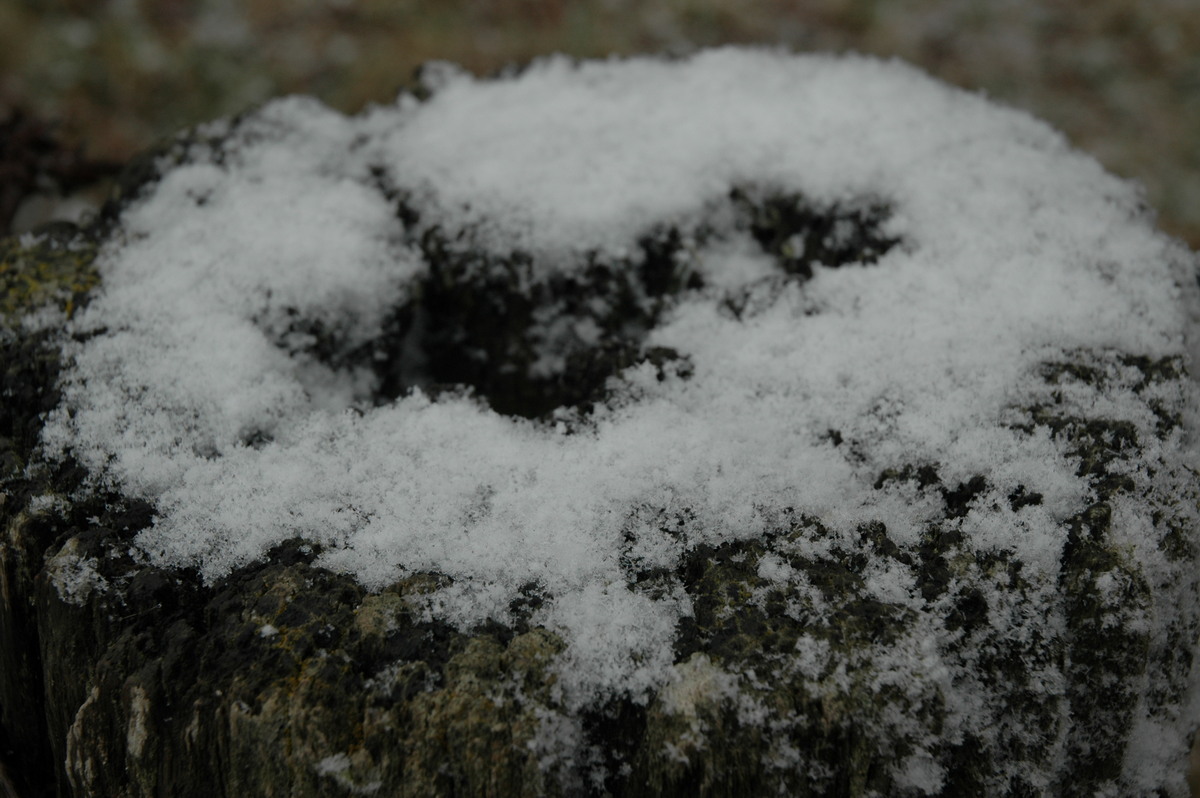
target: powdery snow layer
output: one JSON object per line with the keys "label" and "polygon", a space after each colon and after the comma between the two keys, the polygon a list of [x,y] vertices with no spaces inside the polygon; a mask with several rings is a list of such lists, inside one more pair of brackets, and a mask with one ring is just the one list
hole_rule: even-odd
{"label": "powdery snow layer", "polygon": [[[193,140],[186,158],[126,211],[101,257],[102,292],[73,323],[64,398],[43,434],[47,452],[72,454],[104,485],[155,502],[159,516],[135,543],[152,564],[195,568],[214,581],[297,535],[321,547],[321,563],[377,589],[413,572],[440,572],[454,581],[428,598],[427,611],[466,629],[490,617],[504,622],[521,587],[535,583],[547,598],[535,619],[564,636],[563,702],[579,708],[618,694],[644,696],[683,677],[671,661],[677,625],[694,611],[683,590],[638,591],[628,566],[672,570],[696,546],[757,538],[778,527],[782,512],[816,518],[836,540],[855,541],[863,524],[882,519],[893,543],[916,548],[931,523],[947,523],[944,498],[933,491],[877,488],[881,473],[915,463],[932,463],[947,487],[983,476],[987,492],[953,524],[971,548],[1014,553],[1035,596],[1055,593],[1070,519],[1097,500],[1068,443],[1047,428],[1013,422],[1023,409],[1051,400],[1043,366],[1087,351],[1163,359],[1187,355],[1189,253],[1157,233],[1135,187],[1108,175],[1041,122],[932,81],[900,63],[726,49],[679,61],[537,62],[516,76],[484,82],[442,69],[435,93],[346,119],[306,99],[277,100],[237,123],[218,123]],[[687,369],[634,363],[609,379],[607,398],[593,406],[527,419],[493,412],[484,397],[440,392],[416,378],[383,401],[376,361],[396,360],[403,375],[421,371],[419,312],[394,336],[397,313],[428,294],[430,235],[452,250],[483,253],[462,279],[484,279],[497,263],[521,262],[515,292],[585,276],[597,262],[639,269],[645,241],[669,229],[680,233],[674,260],[693,279],[677,292],[636,298],[649,320],[635,336],[642,352],[668,348]],[[873,263],[807,263],[810,280],[788,275],[737,219],[730,192],[802,198],[813,209],[880,209],[877,234],[893,244]],[[931,615],[904,640],[877,652],[879,672],[914,694],[941,690],[948,709],[947,738],[984,730],[997,710],[965,661],[938,647],[954,635]],[[604,343],[606,311],[567,311],[562,296],[532,316],[530,379],[563,374],[575,351]],[[1098,398],[1081,390],[1065,401],[1136,428],[1165,474],[1191,457],[1181,428],[1159,443],[1144,398],[1112,391]],[[930,611],[913,571],[882,559],[864,573],[868,595],[919,614]],[[1139,755],[1173,767],[1189,720],[1149,718]],[[933,739],[896,765],[898,783],[934,793],[944,781]],[[783,559],[763,558],[758,575],[801,592],[814,589]],[[1151,532],[1126,542],[1141,567],[1160,567],[1156,538]],[[1135,492],[1113,511],[1134,520],[1145,509]],[[816,559],[831,545],[815,538],[795,544]],[[1041,503],[1019,509],[1007,496],[1037,491]],[[1189,414],[1194,395],[1164,397]],[[782,246],[802,261],[801,239]],[[890,718],[902,730],[923,722]]]}

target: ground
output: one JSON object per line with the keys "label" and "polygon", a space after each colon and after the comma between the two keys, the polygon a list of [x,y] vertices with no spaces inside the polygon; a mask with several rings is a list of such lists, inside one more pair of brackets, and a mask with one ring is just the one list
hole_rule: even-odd
{"label": "ground", "polygon": [[[778,44],[801,50],[855,50],[910,60],[945,81],[976,89],[1047,119],[1118,174],[1141,181],[1166,230],[1200,247],[1200,9],[1181,0],[1067,0],[990,3],[979,0],[910,0],[904,3],[873,0],[656,0],[647,3],[628,0],[405,0],[331,0],[226,2],[222,0],[17,0],[0,5],[0,111],[26,106],[42,118],[62,120],[64,137],[98,159],[125,159],[170,132],[290,92],[312,93],[345,112],[391,99],[419,63],[432,59],[452,60],[482,74],[553,51],[585,57],[657,51],[681,51],[728,42]],[[35,206],[20,221],[28,225],[50,211]]]}

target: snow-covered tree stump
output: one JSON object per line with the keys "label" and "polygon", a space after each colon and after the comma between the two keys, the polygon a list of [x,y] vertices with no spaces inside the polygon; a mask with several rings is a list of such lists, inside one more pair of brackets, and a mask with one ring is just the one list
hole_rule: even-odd
{"label": "snow-covered tree stump", "polygon": [[1183,795],[1187,744],[1198,723],[1193,668],[1198,616],[1194,255],[1155,231],[1136,189],[1109,175],[1041,123],[888,62],[728,49],[677,61],[538,62],[520,73],[481,82],[435,64],[422,93],[348,119],[298,97],[186,133],[131,168],[117,197],[89,230],[57,229],[3,241],[0,600],[0,749],[15,784],[65,795],[744,796]]}

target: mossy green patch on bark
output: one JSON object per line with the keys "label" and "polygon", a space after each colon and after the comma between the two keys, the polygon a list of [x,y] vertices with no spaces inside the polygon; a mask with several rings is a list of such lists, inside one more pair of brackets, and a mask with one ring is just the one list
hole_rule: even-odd
{"label": "mossy green patch on bark", "polygon": [[24,315],[48,305],[54,306],[70,317],[100,281],[94,263],[99,245],[93,236],[82,233],[71,224],[52,225],[38,233],[0,239],[0,318],[6,326],[13,326]]}
{"label": "mossy green patch on bark", "polygon": [[99,245],[95,236],[63,223],[23,236],[0,239],[0,541],[0,674],[0,724],[12,733],[13,764],[22,789],[32,789],[56,768],[54,749],[48,736],[44,703],[44,671],[39,649],[40,630],[34,603],[35,587],[47,551],[62,534],[60,506],[67,506],[75,481],[69,478],[55,484],[44,472],[39,478],[28,473],[45,415],[60,401],[56,385],[61,366],[56,326],[39,323],[24,329],[22,321],[46,309],[69,318],[86,300],[99,281],[94,263]]}
{"label": "mossy green patch on bark", "polygon": [[348,578],[311,566],[314,554],[298,541],[276,551],[270,561],[248,568],[213,589],[204,589],[191,577],[142,568],[108,550],[113,532],[95,531],[67,539],[72,557],[94,557],[97,570],[113,587],[78,603],[66,601],[50,578],[39,579],[38,604],[41,623],[55,632],[44,636],[41,654],[49,675],[49,738],[63,741],[54,752],[65,765],[65,779],[77,794],[148,795],[165,789],[173,795],[249,794],[262,795],[534,796],[559,794],[575,763],[547,764],[542,725],[561,714],[554,697],[554,658],[564,647],[556,636],[539,627],[517,635],[468,634],[422,620],[405,597],[423,586],[404,584],[370,595]]}
{"label": "mossy green patch on bark", "polygon": [[[1065,522],[1067,532],[1058,586],[1064,598],[1063,616],[1067,631],[1060,644],[1071,726],[1065,745],[1071,771],[1091,774],[1086,784],[1067,779],[1056,783],[1057,794],[1082,796],[1120,784],[1127,750],[1140,713],[1156,715],[1185,691],[1194,651],[1183,628],[1195,629],[1195,620],[1164,599],[1173,584],[1182,586],[1194,581],[1196,491],[1194,475],[1188,469],[1161,463],[1157,452],[1182,423],[1182,382],[1189,379],[1180,357],[1151,358],[1121,352],[1072,352],[1073,361],[1047,363],[1041,372],[1048,386],[1072,386],[1073,398],[1052,390],[1049,402],[1029,408],[1030,425],[1016,425],[1023,431],[1045,430],[1077,460],[1077,475],[1088,480],[1095,502]],[[1116,527],[1114,503],[1136,502],[1150,522],[1150,539],[1136,539]],[[1089,403],[1112,396],[1123,398],[1127,418],[1104,417],[1085,413]],[[1172,566],[1150,574],[1135,547],[1154,547]],[[1146,482],[1148,474],[1175,487],[1164,489]],[[1149,618],[1159,625],[1158,634],[1152,632]]]}
{"label": "mossy green patch on bark", "polygon": [[[666,687],[648,708],[645,739],[637,751],[630,789],[633,795],[758,795],[775,794],[861,796],[897,790],[886,765],[914,752],[913,744],[888,719],[908,716],[937,727],[941,708],[934,692],[913,684],[900,691],[875,684],[886,658],[879,655],[913,640],[915,615],[909,608],[872,598],[863,578],[867,559],[849,547],[831,546],[823,557],[805,543],[831,535],[815,518],[797,517],[766,538],[698,548],[689,554],[679,576],[693,604],[693,617],[684,619],[677,643],[677,680]],[[903,557],[880,523],[864,526],[861,536]],[[791,569],[792,578],[780,583],[779,569]]]}
{"label": "mossy green patch on bark", "polygon": [[1152,594],[1144,572],[1111,541],[1111,509],[1101,502],[1068,522],[1069,535],[1063,556],[1062,587],[1067,598],[1065,616],[1068,624],[1066,669],[1072,720],[1077,731],[1068,749],[1077,769],[1094,774],[1098,781],[1119,779],[1141,689],[1141,677],[1149,664],[1150,630],[1138,621],[1152,611]]}

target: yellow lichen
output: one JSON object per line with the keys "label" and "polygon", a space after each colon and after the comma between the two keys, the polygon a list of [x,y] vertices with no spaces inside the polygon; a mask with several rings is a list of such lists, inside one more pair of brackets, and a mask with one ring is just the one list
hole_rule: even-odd
{"label": "yellow lichen", "polygon": [[96,243],[81,234],[75,235],[51,234],[47,235],[12,237],[0,241],[0,319],[6,324],[13,324],[22,316],[48,305],[57,305],[69,318],[86,296],[100,281],[94,263],[97,253]]}

